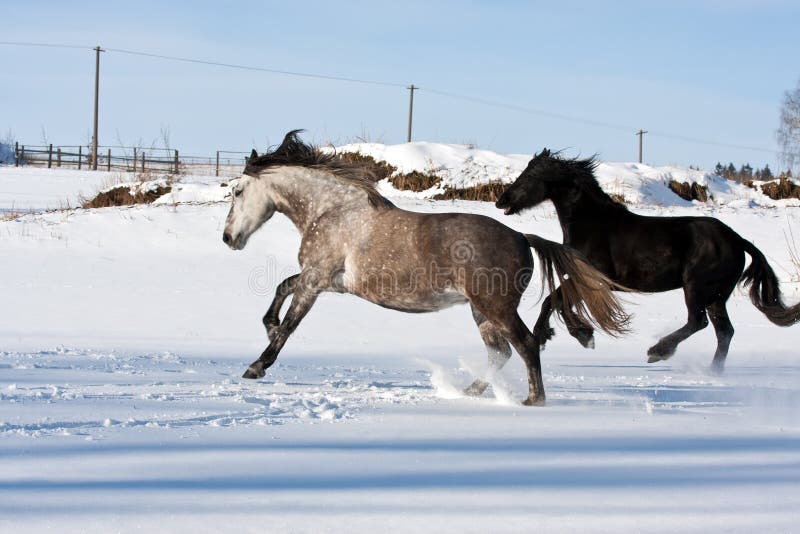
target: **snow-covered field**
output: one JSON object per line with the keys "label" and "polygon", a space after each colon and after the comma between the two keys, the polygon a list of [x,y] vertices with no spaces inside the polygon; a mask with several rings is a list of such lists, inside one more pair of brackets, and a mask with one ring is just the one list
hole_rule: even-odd
{"label": "snow-covered field", "polygon": [[[466,307],[425,315],[395,313],[345,295],[323,295],[262,381],[245,381],[239,377],[267,341],[260,321],[278,281],[296,271],[297,233],[285,217],[275,216],[241,252],[231,252],[220,240],[227,204],[195,201],[223,198],[225,189],[208,177],[186,180],[170,199],[148,206],[34,213],[0,224],[0,532],[153,532],[362,532],[765,531],[796,531],[800,509],[800,326],[782,329],[769,324],[738,291],[728,305],[736,331],[724,377],[707,373],[715,342],[710,327],[686,341],[672,360],[647,366],[645,351],[657,338],[684,323],[685,311],[681,292],[629,297],[634,333],[619,340],[598,335],[596,350],[584,350],[557,325],[558,335],[543,354],[548,407],[527,409],[516,402],[526,393],[522,362],[512,358],[484,399],[462,398],[457,392],[485,367],[485,351]],[[680,200],[660,206],[646,190],[647,176],[632,164],[612,164],[632,171],[623,181],[642,200],[636,212],[663,215],[707,214],[718,217],[761,247],[778,273],[790,303],[800,299],[800,289],[783,234],[791,227],[800,238],[800,210],[736,197],[699,207]],[[0,206],[9,207],[29,191],[29,209],[45,209],[126,177],[0,167]],[[509,218],[487,203],[435,202],[399,194],[392,199],[405,208],[423,211],[468,211],[491,215],[518,229],[560,240],[558,223],[550,206]],[[520,310],[530,325],[538,314],[538,286],[527,293]]]}

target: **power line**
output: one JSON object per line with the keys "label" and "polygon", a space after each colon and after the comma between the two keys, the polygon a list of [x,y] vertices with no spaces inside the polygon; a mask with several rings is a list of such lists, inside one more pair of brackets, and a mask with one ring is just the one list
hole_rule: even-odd
{"label": "power line", "polygon": [[95,47],[88,46],[60,44],[44,43],[22,42],[10,41],[0,41],[0,45],[18,46],[29,47],[41,47],[58,48],[81,49],[91,50]]}
{"label": "power line", "polygon": [[[107,48],[106,51],[165,60],[222,67],[248,71],[264,72],[274,74],[389,87],[407,88],[407,84],[401,83],[295,71],[222,62],[216,61],[159,54],[134,50]],[[634,132],[638,130],[631,126],[584,118],[505,102],[446,91],[434,88],[414,86],[414,90],[420,90],[448,98],[540,116],[597,127],[627,132]],[[650,131],[651,136],[671,139],[691,143],[775,154],[776,150],[695,138],[666,132]],[[94,50],[96,47],[64,44],[8,41],[0,41],[0,45],[59,48]]]}
{"label": "power line", "polygon": [[384,86],[401,87],[405,87],[405,84],[399,83],[353,78],[348,77],[291,71],[262,67],[250,66],[198,59],[164,55],[138,51],[111,48],[107,48],[106,51],[139,56],[175,61],[224,67],[250,71],[256,71],[293,76],[364,84]]}

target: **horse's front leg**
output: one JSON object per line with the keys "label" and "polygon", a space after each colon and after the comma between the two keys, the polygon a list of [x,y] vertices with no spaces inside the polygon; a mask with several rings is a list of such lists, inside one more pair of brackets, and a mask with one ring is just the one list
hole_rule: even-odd
{"label": "horse's front leg", "polygon": [[276,360],[278,355],[288,338],[311,308],[316,300],[320,290],[316,288],[304,285],[298,280],[290,306],[284,319],[274,331],[268,346],[257,360],[251,364],[244,374],[243,378],[255,379],[265,376],[265,369],[270,367]]}
{"label": "horse's front leg", "polygon": [[295,292],[300,275],[296,274],[289,277],[284,280],[277,286],[275,296],[262,321],[267,332],[268,338],[272,342],[280,325],[280,311],[286,299]]}

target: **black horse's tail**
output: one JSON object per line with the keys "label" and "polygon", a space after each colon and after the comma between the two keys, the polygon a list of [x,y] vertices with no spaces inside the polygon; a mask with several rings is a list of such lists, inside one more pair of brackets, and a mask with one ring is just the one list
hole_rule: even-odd
{"label": "black horse's tail", "polygon": [[554,271],[560,283],[563,302],[563,312],[566,317],[577,315],[581,319],[594,325],[610,335],[619,335],[627,332],[630,317],[624,310],[619,300],[611,290],[616,289],[623,289],[597,270],[577,251],[567,246],[530,234],[525,234],[527,241],[537,254],[541,263],[542,284],[548,286],[551,293],[555,288]]}
{"label": "black horse's tail", "polygon": [[800,303],[787,307],[783,302],[778,280],[773,270],[768,263],[763,253],[750,242],[742,238],[742,246],[752,259],[751,263],[742,275],[740,281],[744,287],[750,286],[749,296],[752,303],[759,310],[774,324],[785,327],[800,322]]}

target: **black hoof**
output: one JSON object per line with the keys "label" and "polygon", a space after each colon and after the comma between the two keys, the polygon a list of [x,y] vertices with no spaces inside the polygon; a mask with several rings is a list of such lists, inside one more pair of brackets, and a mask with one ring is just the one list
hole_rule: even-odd
{"label": "black hoof", "polygon": [[476,397],[481,396],[485,392],[488,387],[489,383],[479,379],[476,380],[469,386],[463,390],[463,394],[467,396]]}
{"label": "black hoof", "polygon": [[654,363],[668,359],[674,355],[675,349],[670,349],[663,347],[658,346],[660,345],[656,345],[648,349],[648,363]]}
{"label": "black hoof", "polygon": [[546,402],[545,398],[546,397],[542,396],[538,398],[528,398],[522,401],[522,404],[526,406],[536,406],[538,407],[545,406]]}
{"label": "black hoof", "polygon": [[264,369],[260,367],[256,367],[252,365],[245,371],[241,378],[250,379],[258,379],[264,377],[266,373]]}

